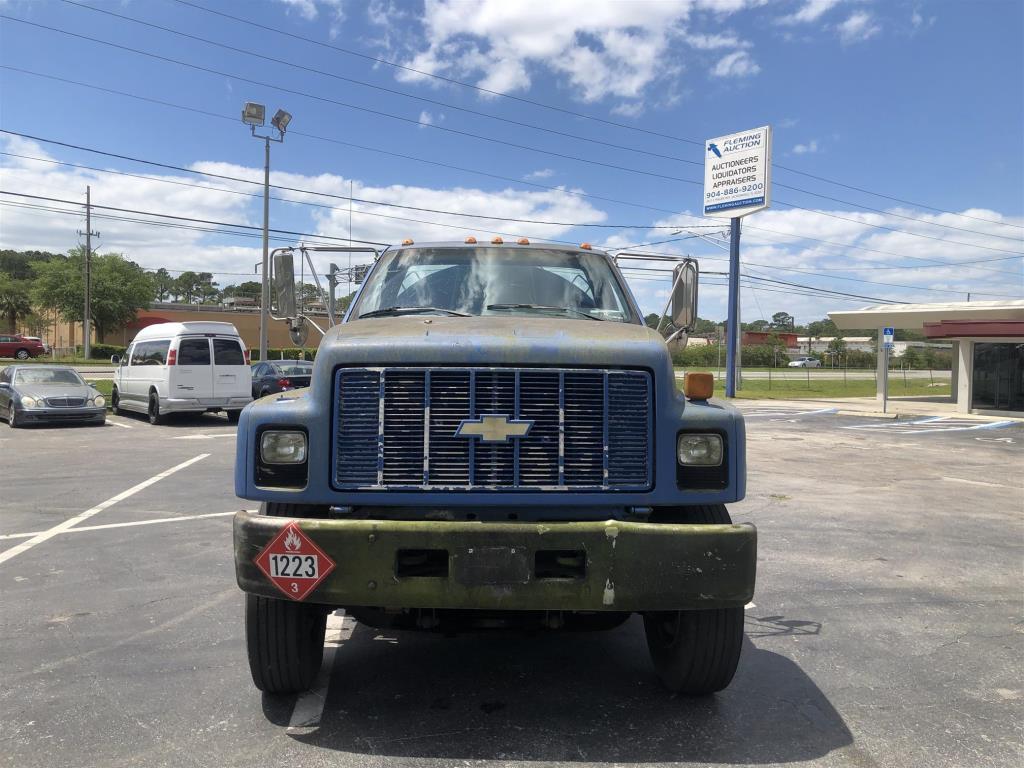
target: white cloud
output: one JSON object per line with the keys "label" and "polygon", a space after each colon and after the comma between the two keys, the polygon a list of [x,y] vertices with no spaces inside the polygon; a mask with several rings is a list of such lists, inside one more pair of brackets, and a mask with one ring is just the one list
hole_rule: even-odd
{"label": "white cloud", "polygon": [[718,77],[743,77],[755,75],[760,72],[760,67],[749,55],[746,51],[734,51],[720,59],[711,71],[712,75]]}
{"label": "white cloud", "polygon": [[819,145],[816,139],[809,140],[809,142],[795,145],[792,150],[792,153],[797,155],[804,154],[816,154],[819,150]]}
{"label": "white cloud", "polygon": [[[762,0],[664,0],[660,2],[596,2],[592,0],[516,0],[482,0],[470,3],[453,0],[427,1],[422,19],[422,33],[405,37],[413,52],[403,62],[416,70],[474,81],[483,88],[504,92],[528,90],[536,71],[543,68],[565,79],[577,99],[591,103],[609,97],[623,100],[617,108],[620,115],[641,110],[648,89],[653,83],[678,77],[683,69],[677,60],[680,40],[699,50],[715,50],[748,45],[731,33],[690,32],[687,27],[694,10],[709,10],[713,14],[700,18],[719,19],[758,3]],[[379,2],[373,6],[373,22],[383,29],[388,13]],[[399,79],[419,82],[428,78],[415,72],[399,71]]]}
{"label": "white cloud", "polygon": [[531,172],[524,176],[524,179],[529,180],[535,180],[546,179],[554,176],[555,172],[552,168],[543,168]]}
{"label": "white cloud", "polygon": [[845,45],[865,41],[881,32],[881,26],[875,22],[874,17],[869,13],[858,10],[837,26],[841,42]]}
{"label": "white cloud", "polygon": [[315,21],[319,16],[321,7],[328,12],[330,20],[328,30],[329,37],[333,40],[340,34],[342,25],[346,18],[344,7],[344,0],[276,0],[295,11],[306,21]]}
{"label": "white cloud", "polygon": [[797,11],[786,16],[780,17],[776,22],[783,25],[792,25],[815,22],[831,9],[841,3],[843,0],[805,0],[803,6]]}
{"label": "white cloud", "polygon": [[316,3],[312,0],[277,0],[282,3],[290,9],[294,10],[303,18],[308,21],[316,20],[318,13]]}
{"label": "white cloud", "polygon": [[425,110],[420,112],[419,121],[421,128],[426,126],[433,125],[435,121],[431,113]]}

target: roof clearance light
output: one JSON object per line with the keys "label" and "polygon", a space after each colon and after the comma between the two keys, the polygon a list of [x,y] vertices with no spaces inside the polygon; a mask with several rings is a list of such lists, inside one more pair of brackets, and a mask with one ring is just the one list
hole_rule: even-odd
{"label": "roof clearance light", "polygon": [[529,245],[530,243],[529,239],[525,237],[522,237],[517,240],[518,245]]}
{"label": "roof clearance light", "polygon": [[503,238],[499,236],[493,237],[491,243],[497,245],[503,244]]}
{"label": "roof clearance light", "polygon": [[414,243],[413,239],[409,238],[407,238],[402,241],[402,245],[405,246],[409,246],[414,244]]}
{"label": "roof clearance light", "polygon": [[470,236],[466,237],[464,242],[467,244],[475,244],[477,243],[477,239],[473,236]]}
{"label": "roof clearance light", "polygon": [[585,242],[580,244],[580,248],[584,250],[592,250],[592,247],[590,243]]}

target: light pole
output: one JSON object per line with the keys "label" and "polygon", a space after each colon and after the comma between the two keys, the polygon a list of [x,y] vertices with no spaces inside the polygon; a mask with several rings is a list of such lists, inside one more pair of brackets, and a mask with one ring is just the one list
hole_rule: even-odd
{"label": "light pole", "polygon": [[242,122],[250,126],[252,136],[264,140],[265,146],[264,171],[263,228],[262,239],[262,263],[259,347],[260,360],[265,362],[267,355],[270,296],[269,271],[269,185],[270,163],[270,141],[283,142],[286,129],[292,118],[291,114],[279,108],[270,122],[276,130],[278,136],[256,134],[256,128],[264,126],[266,110],[265,105],[247,101],[242,110]]}

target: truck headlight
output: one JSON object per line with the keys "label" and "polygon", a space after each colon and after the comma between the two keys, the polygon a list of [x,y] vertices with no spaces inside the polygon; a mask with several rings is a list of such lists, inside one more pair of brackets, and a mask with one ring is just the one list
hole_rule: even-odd
{"label": "truck headlight", "polygon": [[723,455],[723,442],[721,436],[717,434],[683,434],[678,436],[677,451],[677,457],[680,465],[693,466],[717,466],[722,463]]}
{"label": "truck headlight", "polygon": [[301,464],[306,461],[307,449],[306,435],[299,431],[291,431],[269,430],[262,433],[260,444],[260,453],[262,461],[268,464]]}
{"label": "truck headlight", "polygon": [[21,395],[20,400],[21,404],[24,408],[31,409],[42,407],[43,401],[40,399],[25,395]]}

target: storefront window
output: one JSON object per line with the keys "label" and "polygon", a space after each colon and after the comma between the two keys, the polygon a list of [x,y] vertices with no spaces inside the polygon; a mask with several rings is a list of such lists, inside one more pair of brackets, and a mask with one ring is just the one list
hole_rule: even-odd
{"label": "storefront window", "polygon": [[1024,411],[1024,343],[974,343],[972,408],[1008,411]]}

